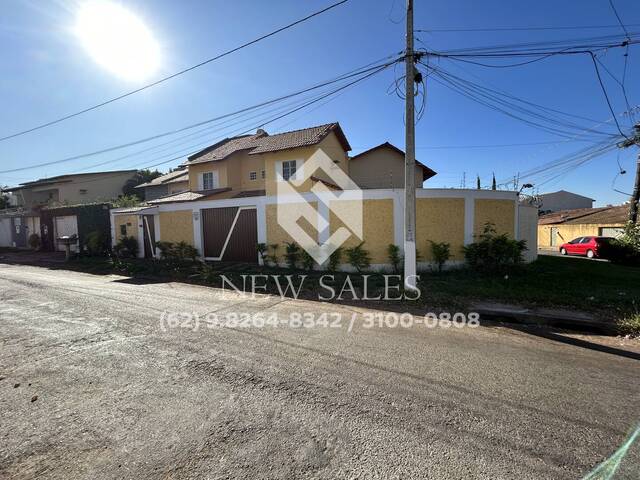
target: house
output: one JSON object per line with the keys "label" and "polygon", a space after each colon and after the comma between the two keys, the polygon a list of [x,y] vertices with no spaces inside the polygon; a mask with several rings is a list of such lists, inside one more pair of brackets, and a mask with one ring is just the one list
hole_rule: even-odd
{"label": "house", "polygon": [[538,195],[539,205],[540,212],[545,213],[555,212],[565,210],[571,210],[587,208],[592,208],[595,200],[584,196],[563,190],[560,191]]}
{"label": "house", "polygon": [[[43,208],[64,205],[86,204],[110,200],[122,194],[125,183],[135,175],[136,170],[122,170],[118,171],[97,172],[61,175],[23,183],[19,186],[3,189],[11,193],[12,203],[10,208],[0,211],[0,246],[9,246],[21,248],[27,248],[29,237],[34,233],[43,238],[42,223],[40,219],[40,213]],[[46,231],[50,237],[52,232]]]}
{"label": "house", "polygon": [[[299,242],[283,224],[289,222],[313,244],[322,244],[338,233],[347,233],[341,244],[345,249],[364,241],[374,268],[389,268],[387,249],[390,244],[403,246],[403,212],[404,192],[391,177],[403,178],[402,152],[388,143],[352,158],[348,154],[351,147],[339,124],[332,123],[273,135],[261,129],[254,134],[225,139],[189,157],[184,165],[188,172],[189,190],[148,201],[148,206],[111,210],[111,235],[114,243],[124,236],[132,236],[138,240],[140,256],[158,256],[154,241],[185,242],[195,247],[204,260],[260,263],[255,244],[279,245],[276,257],[283,263],[284,242]],[[529,245],[537,245],[537,208],[518,204],[518,193],[511,191],[435,189],[416,188],[416,239],[425,267],[431,260],[430,241],[450,243],[452,255],[450,265],[463,261],[462,247],[472,242],[487,222],[494,223],[498,232],[527,240]],[[417,186],[435,173],[425,165],[416,165]],[[358,209],[361,228],[354,232],[348,215]],[[295,179],[295,194],[279,196],[279,190],[292,184]],[[366,164],[371,164],[369,170],[383,178],[383,183],[376,183],[367,172]],[[535,259],[537,248],[527,253],[527,260]],[[323,159],[322,168],[313,163],[319,156]],[[310,219],[303,214],[310,210],[316,215]],[[355,182],[348,177],[352,174],[357,178]]]}
{"label": "house", "polygon": [[[405,152],[388,142],[385,142],[350,158],[348,169],[350,178],[362,189],[379,188],[389,188],[393,189],[404,188]],[[433,170],[416,160],[415,173],[416,179],[415,183],[417,188],[421,187],[426,180],[436,175]]]}
{"label": "house", "polygon": [[621,234],[628,219],[628,205],[612,206],[598,208],[587,208],[559,211],[540,216],[538,222],[538,248],[557,248],[563,243],[582,236],[599,236],[616,237]]}
{"label": "house", "polygon": [[147,201],[152,200],[169,195],[171,195],[189,190],[188,170],[185,168],[181,168],[158,177],[149,182],[141,184],[135,187],[140,193],[143,199]]}

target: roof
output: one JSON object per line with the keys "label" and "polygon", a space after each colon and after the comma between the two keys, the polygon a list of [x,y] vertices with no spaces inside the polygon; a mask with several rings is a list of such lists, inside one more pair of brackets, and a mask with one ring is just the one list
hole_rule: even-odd
{"label": "roof", "polygon": [[228,138],[214,144],[199,152],[188,157],[188,164],[192,164],[223,160],[233,154],[240,151],[246,151],[251,155],[285,150],[316,145],[328,136],[331,132],[335,133],[345,151],[350,151],[351,148],[339,124],[335,122],[318,126],[270,135],[260,128],[255,134]]}
{"label": "roof", "polygon": [[538,197],[545,198],[543,197],[558,194],[562,194],[562,193],[571,195],[576,197],[580,197],[588,200],[595,201],[595,199],[571,192],[564,190],[558,190],[560,191],[546,193],[542,194],[539,194]]}
{"label": "roof", "polygon": [[2,189],[5,191],[15,191],[35,187],[60,183],[65,183],[73,181],[73,178],[94,175],[116,175],[128,173],[134,174],[138,170],[132,169],[128,170],[122,170],[99,172],[92,172],[60,175],[36,180],[35,181],[25,182],[16,187],[6,188]]}
{"label": "roof", "polygon": [[[396,152],[403,156],[405,155],[405,152],[392,144],[388,142],[383,143],[373,147],[354,156],[350,158],[350,161],[357,160],[361,158],[365,155],[377,150],[385,148]],[[423,179],[426,180],[436,175],[437,173],[416,159],[416,165],[422,169],[423,173]]]}
{"label": "roof", "polygon": [[188,181],[188,170],[176,170],[165,174],[154,179],[150,181],[139,185],[133,188],[142,188],[167,184],[171,183],[175,183]]}
{"label": "roof", "polygon": [[[231,188],[227,187],[210,190],[194,192],[190,191],[173,194],[162,197],[146,202],[153,205],[168,203],[190,202],[194,201],[215,199],[222,194],[228,194],[228,192],[233,192]],[[230,195],[225,195],[225,198],[242,198],[267,195],[266,194],[265,190],[246,190]]]}
{"label": "roof", "polygon": [[587,208],[559,211],[540,216],[538,223],[541,225],[558,224],[615,224],[624,225],[628,219],[628,206],[622,205],[620,206],[612,206],[596,208]]}
{"label": "roof", "polygon": [[158,207],[150,206],[139,206],[135,207],[126,207],[122,208],[114,209],[114,213],[117,214],[124,214],[137,213],[149,211],[153,211]]}

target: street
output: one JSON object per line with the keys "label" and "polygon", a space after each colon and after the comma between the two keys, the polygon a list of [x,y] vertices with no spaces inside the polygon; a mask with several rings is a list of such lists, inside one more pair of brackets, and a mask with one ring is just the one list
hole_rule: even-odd
{"label": "street", "polygon": [[[563,344],[500,327],[430,328],[418,325],[407,328],[364,328],[361,309],[261,295],[254,298],[227,291],[183,284],[137,281],[114,275],[101,276],[29,266],[0,265],[0,478],[172,478],[305,478],[580,479],[618,448],[638,419],[640,364],[637,360]],[[278,314],[340,312],[357,318],[352,328],[271,326],[242,328],[172,325],[165,313],[273,313]],[[639,455],[637,445],[614,478],[637,478]]]}

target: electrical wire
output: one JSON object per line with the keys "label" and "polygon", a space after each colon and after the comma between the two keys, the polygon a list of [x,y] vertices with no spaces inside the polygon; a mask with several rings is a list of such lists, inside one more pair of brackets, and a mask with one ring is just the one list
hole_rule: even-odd
{"label": "electrical wire", "polygon": [[345,80],[374,71],[375,72],[382,67],[383,69],[401,60],[401,58],[396,58],[385,63],[372,66],[361,67],[357,69],[330,80],[315,85],[298,91],[228,113],[183,127],[126,143],[109,147],[91,152],[33,165],[0,171],[0,174],[20,171],[63,163],[107,153],[126,148],[176,134],[211,123],[268,105],[272,104]]}
{"label": "electrical wire", "polygon": [[260,36],[215,56],[143,86],[79,111],[12,134],[0,137],[0,141],[3,141],[30,133],[62,122],[128,97],[172,79],[220,59],[275,35],[307,21],[345,3],[350,0],[341,0],[322,9],[268,33]]}
{"label": "electrical wire", "polygon": [[[576,30],[599,29],[611,29],[618,28],[618,25],[587,25],[585,26],[549,26],[527,27],[504,27],[482,28],[459,28],[455,27],[449,28],[421,29],[414,30],[417,32],[432,33],[440,33],[475,32],[487,32],[510,31],[538,31],[561,30]],[[640,26],[640,24],[629,24],[629,26]]]}

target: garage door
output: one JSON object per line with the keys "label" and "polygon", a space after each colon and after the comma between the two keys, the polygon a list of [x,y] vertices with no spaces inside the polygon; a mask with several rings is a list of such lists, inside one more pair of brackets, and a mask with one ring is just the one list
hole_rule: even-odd
{"label": "garage door", "polygon": [[[55,239],[63,236],[67,236],[78,235],[77,216],[73,215],[71,216],[60,216],[54,217],[54,231]],[[56,241],[56,250],[63,251],[65,250],[65,247]],[[72,251],[77,251],[77,244],[71,247]]]}
{"label": "garage door", "polygon": [[613,227],[600,227],[599,232],[600,236],[617,238],[623,234],[624,230],[623,228]]}
{"label": "garage door", "polygon": [[257,240],[257,217],[255,207],[228,207],[224,208],[203,209],[201,213],[204,242],[204,255],[207,259],[223,261],[232,261],[252,263],[258,263],[258,256],[256,248]]}
{"label": "garage door", "polygon": [[10,218],[2,218],[0,221],[0,247],[8,247],[12,246],[12,235],[11,230],[12,226]]}

